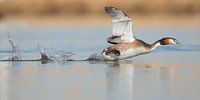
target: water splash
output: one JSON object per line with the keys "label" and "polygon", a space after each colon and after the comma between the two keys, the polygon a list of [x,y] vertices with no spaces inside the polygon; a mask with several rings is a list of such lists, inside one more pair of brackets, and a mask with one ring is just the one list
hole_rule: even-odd
{"label": "water splash", "polygon": [[78,56],[75,54],[74,53],[61,50],[61,51],[56,52],[56,54],[54,54],[54,55],[50,57],[50,59],[57,62],[61,62],[74,61],[101,61],[105,60],[103,56],[100,54],[94,53],[96,54],[91,54],[87,59],[83,59],[82,57],[82,59]]}
{"label": "water splash", "polygon": [[96,54],[92,54],[86,59],[89,61],[100,61],[105,60],[103,56],[100,54],[94,53]]}
{"label": "water splash", "polygon": [[19,49],[19,45],[15,45],[13,39],[12,40],[12,36],[9,32],[8,35],[9,42],[12,48],[12,52],[11,50],[12,54],[11,58],[8,59],[12,60],[21,60],[21,54]]}
{"label": "water splash", "polygon": [[75,57],[75,54],[71,52],[67,52],[62,50],[57,52],[52,56],[51,55],[51,59],[54,61],[61,62],[70,61],[74,60],[73,57],[74,55]]}
{"label": "water splash", "polygon": [[[100,61],[104,60],[104,57],[100,54],[94,53],[96,54],[91,54],[87,59],[83,58],[82,58],[71,52],[65,51],[63,50],[51,52],[52,53],[47,54],[40,44],[38,42],[37,47],[41,56],[41,58],[40,59],[36,59],[37,61],[40,60],[43,62],[41,63],[47,63],[51,61],[59,62],[74,61],[87,61],[85,60],[92,61]],[[21,54],[19,48],[19,46],[15,44],[12,38],[12,36],[9,32],[8,36],[9,42],[12,48],[12,52],[11,50],[12,55],[10,59],[9,57],[9,60],[14,61],[29,61],[27,60],[22,60],[21,58]],[[30,61],[32,61],[31,59]]]}
{"label": "water splash", "polygon": [[40,53],[41,57],[40,60],[41,58],[42,63],[46,63],[52,59],[49,59],[49,58],[42,47],[41,46],[40,44],[37,44],[37,47]]}
{"label": "water splash", "polygon": [[48,56],[47,53],[45,53],[44,49],[40,46],[42,45],[37,44],[39,45],[37,46],[41,55],[41,60],[45,62],[51,61],[60,62],[70,61],[73,60],[73,57],[75,54],[71,52],[67,52],[63,50],[56,52],[52,53],[51,52]]}

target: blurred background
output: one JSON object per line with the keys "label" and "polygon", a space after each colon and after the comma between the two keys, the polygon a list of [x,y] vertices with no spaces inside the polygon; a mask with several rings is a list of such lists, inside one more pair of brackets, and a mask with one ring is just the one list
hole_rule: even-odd
{"label": "blurred background", "polygon": [[[99,22],[97,23],[102,23],[102,19],[107,18],[107,16],[104,12],[104,6],[113,6],[121,9],[127,13],[131,18],[135,18],[137,22],[138,19],[141,24],[143,22],[150,23],[153,21],[164,22],[170,23],[168,22],[174,22],[175,19],[180,24],[200,24],[200,0],[94,0],[39,0],[0,0],[0,21],[7,19],[11,20],[12,19],[28,20],[28,21],[32,20],[40,22],[57,23],[62,22],[73,23],[83,21],[90,23],[88,24]],[[108,20],[104,22],[106,22],[111,19],[106,19]],[[86,18],[88,20],[82,20]],[[87,21],[90,19],[90,22]]]}
{"label": "blurred background", "polygon": [[[14,55],[20,55],[19,58],[24,59],[40,59],[40,52],[44,50],[47,55],[55,58],[55,63],[41,64],[41,62],[0,62],[0,100],[64,100],[118,100],[169,100],[199,100],[200,86],[200,36],[200,0],[0,0],[0,60],[10,59]],[[126,60],[122,60],[114,62],[81,62],[61,62],[66,59],[66,54],[74,54],[71,58],[77,60],[82,60],[92,55],[101,53],[103,49],[110,46],[106,41],[106,37],[111,36],[112,30],[111,19],[104,11],[104,6],[113,6],[121,9],[133,19],[133,28],[134,36],[148,43],[152,43],[164,37],[171,37],[175,38],[183,44],[181,45],[160,46],[156,51],[149,54],[135,57]],[[17,50],[10,44],[11,39],[18,49]],[[38,43],[43,50],[38,51]],[[12,39],[8,38],[8,33],[11,33]],[[20,51],[15,53],[14,51]]]}

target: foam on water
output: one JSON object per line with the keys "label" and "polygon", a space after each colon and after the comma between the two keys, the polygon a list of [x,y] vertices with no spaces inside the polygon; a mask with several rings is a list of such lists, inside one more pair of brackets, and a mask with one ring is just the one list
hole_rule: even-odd
{"label": "foam on water", "polygon": [[96,60],[97,61],[104,60],[104,57],[100,54],[94,53],[96,54],[91,54],[88,58],[87,60]]}
{"label": "foam on water", "polygon": [[74,60],[73,57],[74,55],[75,57],[75,54],[71,52],[67,52],[62,50],[57,52],[53,55],[49,57],[51,58],[50,59],[54,61],[55,61],[59,62],[57,61],[62,62],[63,60],[63,62],[67,61]]}
{"label": "foam on water", "polygon": [[87,61],[85,60],[90,61],[100,61],[104,60],[103,56],[100,54],[94,53],[96,54],[91,54],[89,57],[85,58],[83,58],[78,55],[74,53],[62,50],[57,52],[53,55],[47,57],[52,61],[59,62],[74,61]]}
{"label": "foam on water", "polygon": [[[66,51],[65,50],[55,51],[52,53],[46,53],[42,47],[40,47],[42,46],[38,44],[38,48],[40,53],[42,57],[41,59],[43,60],[47,59],[46,60],[54,61],[55,62],[59,62],[74,61],[80,61],[89,60],[87,61],[95,60],[97,61],[104,60],[103,56],[100,54],[95,53],[90,55],[89,57],[85,58],[80,57],[79,55],[72,52]],[[53,47],[52,48],[53,50]]]}

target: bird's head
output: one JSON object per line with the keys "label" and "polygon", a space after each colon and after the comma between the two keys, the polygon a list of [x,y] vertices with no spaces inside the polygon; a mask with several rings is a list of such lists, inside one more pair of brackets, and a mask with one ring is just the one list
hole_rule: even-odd
{"label": "bird's head", "polygon": [[159,43],[162,45],[168,45],[175,44],[179,44],[181,43],[174,38],[168,37],[166,37],[161,39],[160,38]]}

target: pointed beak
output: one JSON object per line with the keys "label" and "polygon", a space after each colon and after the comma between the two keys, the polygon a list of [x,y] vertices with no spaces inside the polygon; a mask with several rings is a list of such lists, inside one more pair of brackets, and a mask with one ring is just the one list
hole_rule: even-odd
{"label": "pointed beak", "polygon": [[175,43],[179,45],[183,44],[179,41],[175,39]]}

